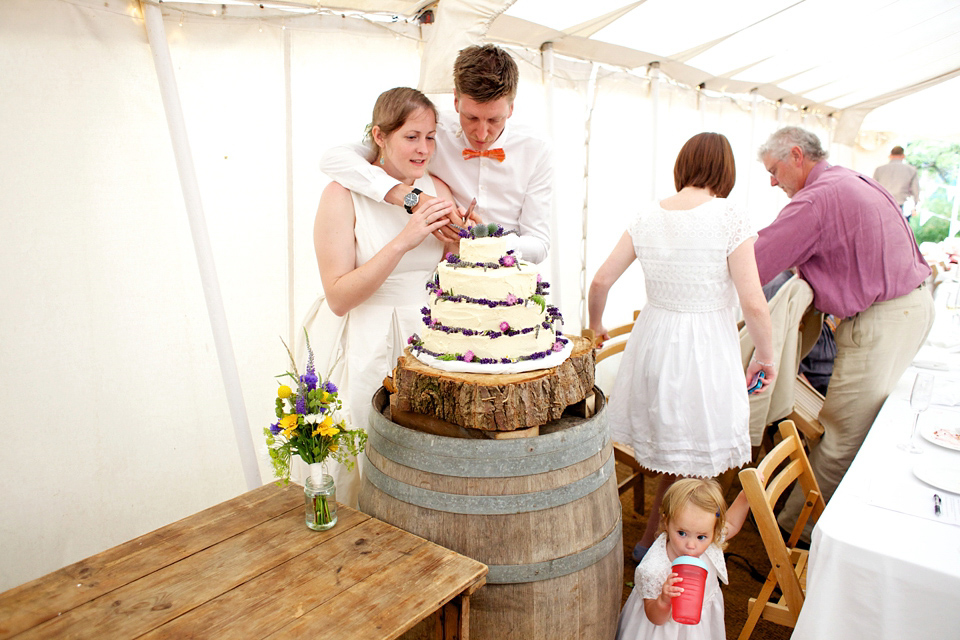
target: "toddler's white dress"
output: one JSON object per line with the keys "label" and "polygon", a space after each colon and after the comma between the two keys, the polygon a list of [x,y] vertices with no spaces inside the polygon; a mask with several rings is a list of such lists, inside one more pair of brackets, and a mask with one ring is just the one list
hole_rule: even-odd
{"label": "toddler's white dress", "polygon": [[686,476],[712,477],[749,461],[751,452],[749,432],[749,406],[740,351],[737,323],[738,298],[727,264],[728,255],[753,235],[746,215],[730,206],[725,199],[715,198],[691,210],[667,211],[656,202],[646,206],[628,230],[644,274],[647,301],[628,339],[610,397],[608,416],[613,440],[632,445],[638,462],[649,470]]}
{"label": "toddler's white dress", "polygon": [[728,583],[726,567],[721,547],[714,543],[710,545],[701,557],[708,567],[701,620],[697,625],[680,624],[671,617],[662,625],[654,625],[646,616],[643,599],[656,599],[661,595],[663,584],[671,572],[671,564],[666,553],[666,534],[662,533],[654,542],[635,572],[635,586],[621,612],[616,640],[725,640],[724,609],[723,597],[719,582]]}

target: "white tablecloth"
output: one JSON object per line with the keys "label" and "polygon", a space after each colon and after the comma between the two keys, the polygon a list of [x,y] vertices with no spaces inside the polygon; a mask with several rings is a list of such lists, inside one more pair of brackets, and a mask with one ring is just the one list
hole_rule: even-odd
{"label": "white tablecloth", "polygon": [[[934,493],[940,494],[953,507],[960,502],[960,495],[949,493],[921,481],[912,472],[918,464],[930,468],[945,465],[960,469],[960,452],[941,447],[917,436],[916,441],[924,452],[910,455],[895,446],[907,438],[914,417],[909,405],[910,390],[918,371],[932,371],[935,375],[934,402],[960,403],[960,352],[933,345],[951,341],[951,332],[960,339],[960,324],[938,307],[938,322],[927,344],[913,361],[925,367],[910,366],[888,399],[862,447],[813,531],[806,600],[792,638],[796,640],[853,639],[888,640],[960,638],[960,527],[934,515]],[[930,425],[960,427],[960,406],[934,405],[920,416],[921,429]],[[937,362],[948,370],[930,370]]]}

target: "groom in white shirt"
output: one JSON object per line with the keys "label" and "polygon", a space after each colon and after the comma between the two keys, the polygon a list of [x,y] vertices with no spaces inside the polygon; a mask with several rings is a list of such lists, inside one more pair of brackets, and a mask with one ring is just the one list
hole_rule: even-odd
{"label": "groom in white shirt", "polygon": [[[507,236],[508,248],[518,251],[525,260],[538,264],[547,258],[550,237],[549,220],[552,191],[552,170],[551,151],[547,141],[533,130],[523,126],[509,124],[519,79],[517,64],[505,50],[489,45],[467,47],[461,51],[454,64],[454,104],[456,113],[442,112],[437,127],[437,149],[429,167],[430,172],[446,182],[460,207],[464,207],[476,197],[477,211],[484,221],[498,223],[505,229],[518,232]],[[343,145],[327,151],[321,159],[321,170],[345,187],[374,199],[414,210],[434,197],[398,182],[369,161],[370,149],[361,145]],[[445,227],[442,231],[451,238],[457,236],[453,228]]]}

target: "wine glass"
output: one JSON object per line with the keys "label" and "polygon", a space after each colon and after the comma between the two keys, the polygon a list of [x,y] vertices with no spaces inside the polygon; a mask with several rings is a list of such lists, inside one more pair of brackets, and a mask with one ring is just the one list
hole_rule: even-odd
{"label": "wine glass", "polygon": [[912,453],[921,453],[922,449],[916,446],[914,442],[919,415],[930,406],[931,402],[934,383],[934,377],[931,373],[918,372],[910,396],[910,406],[914,413],[913,425],[910,434],[909,440],[897,446],[900,449]]}

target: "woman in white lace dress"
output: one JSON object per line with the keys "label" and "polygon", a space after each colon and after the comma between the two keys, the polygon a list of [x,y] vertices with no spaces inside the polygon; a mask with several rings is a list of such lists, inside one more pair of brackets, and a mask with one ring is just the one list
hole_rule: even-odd
{"label": "woman in white lace dress", "polygon": [[[633,446],[638,464],[662,475],[650,514],[658,513],[664,492],[679,477],[713,477],[750,460],[748,382],[762,370],[764,388],[775,378],[771,329],[767,304],[760,285],[753,247],[755,238],[746,215],[724,200],[735,184],[735,162],[728,140],[719,133],[701,133],[686,141],[673,167],[677,194],[644,207],[594,277],[588,297],[590,326],[601,339],[608,337],[602,319],[609,289],[636,259],[644,271],[647,300],[625,347],[607,411],[613,439]],[[755,356],[744,373],[740,355],[736,308],[739,302],[748,331],[756,344]],[[651,517],[633,556],[638,562],[655,537],[657,517]]]}
{"label": "woman in white lace dress", "polygon": [[[394,88],[380,95],[374,108],[370,139],[378,154],[373,162],[394,178],[438,197],[410,213],[400,207],[374,201],[331,181],[321,196],[314,228],[315,248],[323,290],[304,321],[316,356],[316,371],[339,387],[344,404],[343,415],[352,428],[367,428],[372,396],[402,354],[407,338],[421,326],[420,308],[427,303],[426,284],[447,249],[456,252],[456,244],[446,245],[431,234],[449,222],[447,216],[457,214],[448,185],[426,173],[427,164],[434,152],[437,115],[434,105],[420,92],[411,88]],[[339,464],[332,464],[330,471],[335,476],[339,502],[356,508],[364,457],[360,456],[357,467],[349,471]]]}

